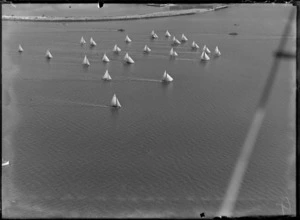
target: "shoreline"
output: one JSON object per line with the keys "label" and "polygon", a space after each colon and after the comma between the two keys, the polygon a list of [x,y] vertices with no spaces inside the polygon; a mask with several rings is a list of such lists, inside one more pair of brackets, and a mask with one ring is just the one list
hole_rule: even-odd
{"label": "shoreline", "polygon": [[199,13],[203,13],[211,11],[219,10],[224,8],[228,8],[228,6],[226,5],[220,5],[222,6],[217,6],[211,9],[206,9],[200,8],[202,9],[196,8],[183,10],[171,11],[156,12],[147,14],[137,15],[120,16],[106,17],[79,17],[81,18],[73,17],[56,17],[34,16],[21,16],[3,15],[2,17],[2,21],[23,21],[36,22],[34,21],[43,22],[98,22],[111,21],[128,20],[149,19],[167,17],[176,16],[191,15]]}

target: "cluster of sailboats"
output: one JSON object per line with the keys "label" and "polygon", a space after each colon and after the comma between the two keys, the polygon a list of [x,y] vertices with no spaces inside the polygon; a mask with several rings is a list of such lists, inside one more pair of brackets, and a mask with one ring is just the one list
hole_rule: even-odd
{"label": "cluster of sailboats", "polygon": [[[169,55],[172,57],[177,57],[178,53],[175,51],[174,46],[177,46],[188,41],[188,39],[183,33],[180,40],[173,36],[171,45],[172,45]],[[211,52],[208,47],[204,44],[200,58],[202,61],[206,61],[210,60],[210,56]],[[165,71],[163,74],[161,82],[166,83],[172,82],[173,78]],[[132,64],[136,62],[129,55],[127,51],[123,59],[124,63]],[[114,107],[120,108],[121,105],[115,94],[114,95],[111,101],[111,106]],[[103,80],[108,81],[113,80],[107,69],[102,78]],[[116,43],[112,50],[114,54],[119,54],[122,50]],[[198,50],[200,47],[194,40],[191,45],[191,50]],[[90,66],[90,62],[85,54],[82,64],[86,66]],[[105,52],[101,60],[106,63],[111,62]],[[214,56],[220,56],[221,53],[217,45],[214,51]],[[157,39],[158,36],[153,29],[150,35],[151,39]],[[91,36],[89,43],[91,47],[95,47],[97,44]],[[53,56],[48,48],[45,57],[52,60]],[[145,53],[149,53],[152,51],[147,44],[142,51]],[[127,34],[124,41],[127,43],[131,43],[132,41]],[[80,40],[80,44],[83,45],[87,43],[83,36],[82,36]],[[165,38],[171,38],[171,33],[167,30],[165,33]],[[18,50],[21,54],[24,50],[20,44]],[[2,165],[3,167],[3,162]]]}

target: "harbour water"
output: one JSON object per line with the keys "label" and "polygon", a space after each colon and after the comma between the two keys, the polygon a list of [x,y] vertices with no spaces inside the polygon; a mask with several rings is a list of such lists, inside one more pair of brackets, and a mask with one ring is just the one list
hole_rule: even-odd
{"label": "harbour water", "polygon": [[[30,210],[44,216],[91,217],[156,217],[161,216],[196,217],[203,211],[208,216],[214,216],[220,207],[243,142],[274,58],[273,53],[277,48],[289,14],[293,7],[266,5],[233,5],[227,9],[195,15],[144,20],[90,23],[70,23],[66,25],[61,23],[3,22],[3,82],[11,81],[10,89],[4,91],[3,105],[12,105],[17,118],[10,117],[14,124],[3,136],[3,149],[8,152],[11,165],[4,168],[10,177],[16,202],[10,203],[10,194],[3,198],[9,205],[4,213],[11,214],[15,208]],[[267,107],[267,112],[241,188],[234,215],[268,214],[282,214],[280,203],[286,203],[287,196],[292,207],[284,214],[295,214],[295,200],[293,182],[295,178],[291,162],[295,145],[294,89],[295,60],[283,60]],[[211,51],[218,45],[222,55],[205,63],[200,61],[201,50],[191,51],[192,40],[202,48],[205,43]],[[179,40],[183,32],[189,41],[174,48],[179,56],[175,59],[169,58],[171,40],[164,37],[166,29]],[[293,30],[288,36],[287,51],[295,52],[295,21],[292,22]],[[108,107],[115,92],[123,108],[115,110]],[[79,43],[82,35],[88,43],[91,36],[98,45],[93,48]],[[161,80],[165,69],[175,81],[162,85]],[[126,66],[122,61],[127,51],[136,63]],[[100,79],[107,69],[112,78],[108,83]],[[82,67],[82,60],[86,54],[91,65],[87,68]],[[113,54],[112,49],[116,43],[122,50],[119,55]],[[47,62],[44,54],[48,48],[54,58]],[[109,64],[101,62],[104,52],[110,58]],[[142,52],[146,43],[152,50],[148,55]],[[159,38],[151,41],[150,34],[154,29]],[[132,41],[129,45],[124,42],[127,33]],[[22,53],[17,52],[19,43],[24,48]],[[229,36],[229,32],[238,32],[237,36]],[[126,32],[117,32],[122,27]]]}

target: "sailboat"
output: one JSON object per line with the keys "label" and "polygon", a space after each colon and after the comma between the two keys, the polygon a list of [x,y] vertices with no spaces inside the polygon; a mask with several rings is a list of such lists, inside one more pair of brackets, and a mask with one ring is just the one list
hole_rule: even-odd
{"label": "sailboat", "polygon": [[171,48],[170,52],[170,56],[174,56],[172,57],[178,56],[177,52],[173,50],[175,49]]}
{"label": "sailboat", "polygon": [[97,45],[95,41],[94,41],[92,37],[90,39],[90,46],[92,47]]}
{"label": "sailboat", "polygon": [[106,62],[110,62],[109,58],[107,56],[105,52],[102,59],[102,61],[108,63]]}
{"label": "sailboat", "polygon": [[118,44],[116,44],[113,49],[113,52],[117,53],[121,52],[121,49],[116,45]]}
{"label": "sailboat", "polygon": [[151,35],[152,38],[154,39],[158,38],[157,34],[153,31],[155,30],[152,30]]}
{"label": "sailboat", "polygon": [[173,78],[165,71],[162,78],[162,82],[169,82],[173,81]]}
{"label": "sailboat", "polygon": [[112,80],[111,76],[109,74],[107,69],[106,71],[102,78],[103,80],[108,81]]}
{"label": "sailboat", "polygon": [[201,60],[206,61],[210,60],[209,56],[207,55],[205,50],[204,49],[201,55]]}
{"label": "sailboat", "polygon": [[192,43],[192,49],[199,49],[198,43],[197,45],[195,42],[194,40]]}
{"label": "sailboat", "polygon": [[215,51],[215,56],[220,56],[221,54],[220,50],[219,50],[218,46],[216,46]]}
{"label": "sailboat", "polygon": [[181,40],[182,42],[186,42],[188,40],[186,36],[183,34],[182,35]]}
{"label": "sailboat", "polygon": [[125,40],[126,43],[130,43],[131,41],[131,40],[128,36],[127,34]]}
{"label": "sailboat", "polygon": [[88,59],[86,55],[85,56],[83,61],[83,65],[89,66],[90,64]]}
{"label": "sailboat", "polygon": [[80,42],[80,44],[85,44],[86,42],[84,38],[83,37],[82,35]]}
{"label": "sailboat", "polygon": [[23,52],[23,49],[21,45],[19,43],[18,52],[22,53],[20,52]]}
{"label": "sailboat", "polygon": [[211,52],[206,45],[204,45],[203,50],[204,51],[208,52],[206,53],[211,53]]}
{"label": "sailboat", "polygon": [[174,45],[178,45],[181,44],[180,41],[177,40],[175,36],[173,38],[173,43]]}
{"label": "sailboat", "polygon": [[149,53],[151,50],[146,44],[143,51],[145,52],[143,53]]}
{"label": "sailboat", "polygon": [[49,50],[47,50],[46,53],[46,55],[45,55],[47,59],[49,59],[53,58],[53,57]]}
{"label": "sailboat", "polygon": [[2,166],[6,166],[9,165],[9,161],[4,162],[2,159]]}
{"label": "sailboat", "polygon": [[134,61],[128,54],[127,52],[124,57],[124,61],[128,63],[133,64],[134,62]]}
{"label": "sailboat", "polygon": [[119,101],[116,96],[116,94],[114,94],[112,99],[111,102],[111,106],[116,108],[120,108],[121,106],[120,102]]}
{"label": "sailboat", "polygon": [[171,38],[171,35],[168,30],[167,30],[165,34],[165,37],[169,38],[170,36]]}

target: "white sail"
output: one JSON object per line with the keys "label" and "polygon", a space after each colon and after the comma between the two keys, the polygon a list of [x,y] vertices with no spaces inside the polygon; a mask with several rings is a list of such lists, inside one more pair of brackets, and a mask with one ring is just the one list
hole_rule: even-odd
{"label": "white sail", "polygon": [[127,34],[125,40],[126,43],[130,43],[131,41],[131,40],[128,36]]}
{"label": "white sail", "polygon": [[152,50],[146,45],[145,45],[144,50],[145,53],[148,53]]}
{"label": "white sail", "polygon": [[111,105],[112,107],[116,107],[120,108],[121,106],[121,105],[115,94],[114,95],[111,101]]}
{"label": "white sail", "polygon": [[92,46],[96,46],[97,45],[95,41],[94,41],[92,37],[90,39],[90,45]]}
{"label": "white sail", "polygon": [[45,54],[46,58],[50,59],[53,58],[53,57],[49,50],[46,51],[46,56]]}
{"label": "white sail", "polygon": [[151,36],[153,39],[158,38],[157,34],[153,31],[155,30],[152,30],[151,35]]}
{"label": "white sail", "polygon": [[206,53],[211,53],[211,52],[206,45],[204,45],[203,50],[204,51],[208,52]]}
{"label": "white sail", "polygon": [[162,80],[164,82],[169,82],[173,81],[173,78],[165,71],[163,75]]}
{"label": "white sail", "polygon": [[134,61],[128,54],[127,52],[126,55],[124,57],[124,61],[128,63],[133,64],[134,62]]}
{"label": "white sail", "polygon": [[9,161],[3,162],[2,160],[2,166],[6,166],[9,165]]}
{"label": "white sail", "polygon": [[18,52],[23,52],[23,49],[21,45],[19,43]]}
{"label": "white sail", "polygon": [[85,65],[89,66],[90,64],[88,59],[86,55],[85,56],[83,60],[83,65]]}
{"label": "white sail", "polygon": [[181,44],[179,40],[177,39],[176,38],[174,35],[173,40],[173,44],[176,45],[177,45]]}
{"label": "white sail", "polygon": [[175,49],[171,48],[170,52],[170,56],[178,56],[177,52],[173,50]]}
{"label": "white sail", "polygon": [[188,40],[186,36],[183,34],[182,33],[181,41],[185,42],[186,41]]}
{"label": "white sail", "polygon": [[153,31],[152,29],[151,36],[155,35],[154,29]]}
{"label": "white sail", "polygon": [[106,54],[104,53],[102,60],[104,62],[110,62],[110,61]]}
{"label": "white sail", "polygon": [[215,56],[220,56],[221,54],[220,50],[219,50],[218,46],[216,46],[215,51]]}
{"label": "white sail", "polygon": [[199,49],[198,43],[197,45],[195,42],[196,41],[193,41],[192,46],[193,49]]}
{"label": "white sail", "polygon": [[168,30],[167,30],[165,34],[165,37],[169,38],[170,36],[171,38],[171,35]]}
{"label": "white sail", "polygon": [[85,44],[86,42],[84,38],[83,37],[82,35],[80,42],[80,44]]}
{"label": "white sail", "polygon": [[107,69],[105,73],[102,78],[102,79],[108,81],[112,80],[111,76],[109,74]]}
{"label": "white sail", "polygon": [[203,51],[201,55],[201,60],[207,61],[211,59],[209,57],[206,53],[206,51]]}
{"label": "white sail", "polygon": [[113,52],[118,53],[122,50],[116,45],[118,44],[116,44],[113,49]]}

